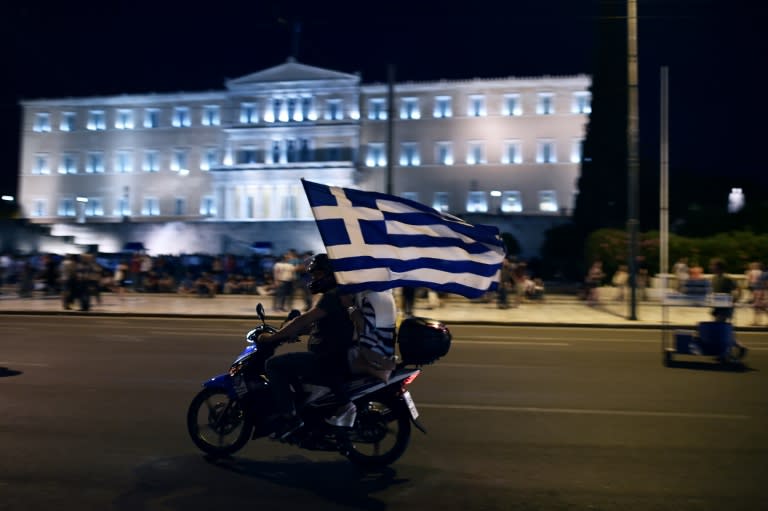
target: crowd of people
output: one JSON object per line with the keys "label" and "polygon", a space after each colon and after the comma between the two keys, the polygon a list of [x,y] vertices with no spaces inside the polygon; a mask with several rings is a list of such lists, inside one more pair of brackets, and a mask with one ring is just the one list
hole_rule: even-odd
{"label": "crowd of people", "polygon": [[[750,305],[754,312],[753,325],[760,325],[764,317],[768,317],[768,272],[762,262],[750,262],[744,270],[744,277],[736,280],[729,276],[726,282],[722,276],[727,274],[728,267],[725,261],[719,258],[713,259],[708,266],[709,276],[705,274],[703,267],[698,264],[690,264],[688,258],[680,257],[671,268],[670,289],[686,295],[706,296],[709,292],[730,294],[733,301]],[[619,265],[609,280],[603,269],[603,261],[595,260],[586,273],[583,285],[583,297],[591,307],[599,303],[598,290],[608,284],[615,289],[614,301],[622,301],[626,299],[629,285],[629,271],[627,265]],[[637,264],[636,289],[640,300],[646,300],[650,274],[646,265]]]}
{"label": "crowd of people", "polygon": [[[63,308],[68,309],[79,305],[80,310],[88,310],[92,301],[100,302],[102,292],[111,292],[123,297],[127,292],[188,294],[203,297],[214,297],[219,294],[280,295],[288,289],[276,287],[273,273],[276,258],[256,254],[249,256],[224,255],[220,256],[194,255],[170,256],[151,256],[143,252],[123,254],[42,254],[20,255],[0,254],[0,289],[13,287],[20,297],[29,297],[35,294],[61,297]],[[298,280],[302,273],[298,271],[294,274]]]}

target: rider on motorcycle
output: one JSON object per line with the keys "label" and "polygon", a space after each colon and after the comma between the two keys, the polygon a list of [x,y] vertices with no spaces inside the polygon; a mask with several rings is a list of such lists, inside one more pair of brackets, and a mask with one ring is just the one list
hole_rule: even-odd
{"label": "rider on motorcycle", "polygon": [[277,438],[285,438],[304,424],[294,407],[290,384],[299,378],[327,384],[336,395],[342,405],[336,416],[329,419],[329,423],[342,422],[347,423],[351,414],[353,423],[355,411],[345,384],[349,376],[347,353],[353,343],[354,327],[347,311],[349,298],[339,294],[332,266],[327,254],[322,253],[314,256],[306,267],[311,279],[308,287],[312,294],[322,293],[321,297],[312,308],[288,322],[274,334],[262,333],[259,337],[258,342],[278,342],[292,339],[309,332],[308,351],[286,353],[272,357],[267,361],[266,372],[282,421],[282,427],[277,433]]}

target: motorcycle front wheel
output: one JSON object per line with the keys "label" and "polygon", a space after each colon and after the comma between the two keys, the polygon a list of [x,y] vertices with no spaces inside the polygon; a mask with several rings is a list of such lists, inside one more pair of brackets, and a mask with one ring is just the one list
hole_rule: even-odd
{"label": "motorcycle front wheel", "polygon": [[390,398],[369,401],[362,404],[357,402],[358,412],[354,425],[351,429],[340,432],[338,436],[342,454],[348,458],[353,464],[366,468],[380,468],[392,464],[403,455],[409,443],[411,432],[411,424],[409,415],[404,403],[394,396]]}
{"label": "motorcycle front wheel", "polygon": [[191,402],[187,415],[187,427],[191,438],[195,445],[204,452],[213,456],[225,456],[233,454],[239,450],[248,442],[253,427],[243,411],[240,400],[233,400],[224,389],[206,388],[199,393]]}

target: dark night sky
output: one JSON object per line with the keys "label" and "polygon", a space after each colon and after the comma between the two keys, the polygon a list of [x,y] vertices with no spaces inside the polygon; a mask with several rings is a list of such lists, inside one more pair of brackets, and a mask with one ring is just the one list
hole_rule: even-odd
{"label": "dark night sky", "polygon": [[[0,193],[16,194],[19,144],[19,100],[158,92],[223,90],[224,81],[282,63],[292,52],[293,21],[301,21],[298,61],[345,72],[360,72],[364,83],[385,82],[388,63],[395,64],[397,81],[593,73],[594,52],[598,44],[595,28],[599,0],[537,0],[475,1],[457,5],[445,2],[363,2],[219,1],[207,3],[134,0],[51,2],[17,0],[0,8],[0,33],[5,69],[0,99],[2,139],[0,146]],[[659,66],[670,68],[670,166],[737,176],[767,176],[763,120],[768,118],[768,108],[761,78],[768,56],[764,26],[768,18],[768,9],[763,2],[707,0],[638,0],[641,153],[655,158],[658,154],[659,96]]]}

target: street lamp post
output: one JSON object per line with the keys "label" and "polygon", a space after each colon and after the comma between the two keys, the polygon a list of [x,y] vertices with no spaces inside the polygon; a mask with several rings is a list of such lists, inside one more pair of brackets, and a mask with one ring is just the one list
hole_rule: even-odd
{"label": "street lamp post", "polygon": [[631,289],[629,319],[637,321],[637,258],[638,236],[638,138],[639,126],[638,103],[638,66],[637,43],[637,9],[636,0],[627,0],[628,68],[628,124],[627,128],[628,150],[628,219],[627,224],[629,249],[628,262]]}

